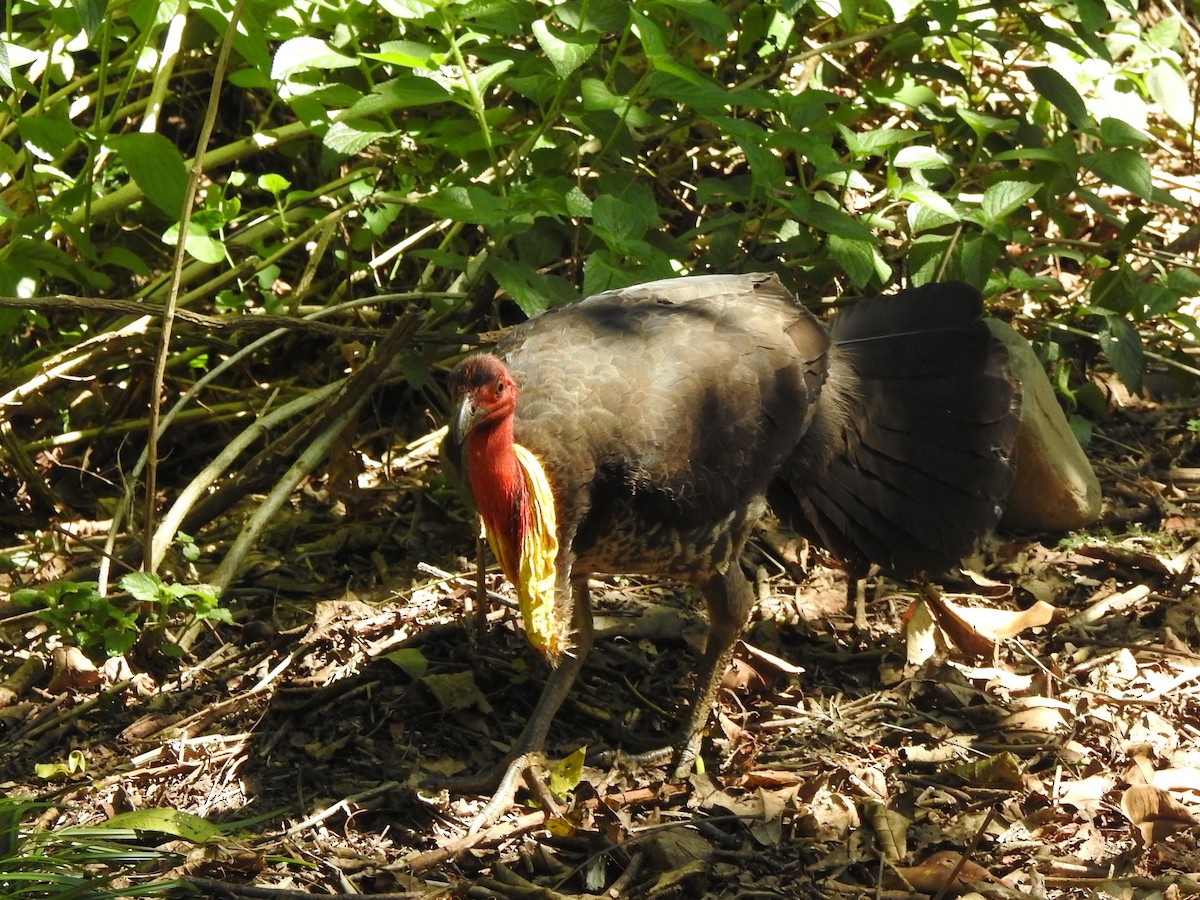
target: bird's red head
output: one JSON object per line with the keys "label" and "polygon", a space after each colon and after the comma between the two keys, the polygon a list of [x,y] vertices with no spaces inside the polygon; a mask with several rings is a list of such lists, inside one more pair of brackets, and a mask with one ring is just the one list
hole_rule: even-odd
{"label": "bird's red head", "polygon": [[501,360],[491,354],[479,354],[467,358],[458,364],[450,374],[449,389],[456,408],[451,427],[452,437],[461,444],[465,444],[468,435],[478,427],[486,423],[494,425],[511,418],[516,409],[517,387],[511,374]]}

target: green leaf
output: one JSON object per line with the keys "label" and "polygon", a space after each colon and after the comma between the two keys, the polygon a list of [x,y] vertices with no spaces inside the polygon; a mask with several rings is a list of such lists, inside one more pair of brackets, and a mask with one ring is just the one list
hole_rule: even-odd
{"label": "green leaf", "polygon": [[1090,117],[1083,99],[1073,85],[1058,70],[1048,67],[1038,67],[1028,71],[1027,76],[1037,93],[1048,101],[1063,113],[1074,127],[1079,128],[1089,127]]}
{"label": "green leaf", "polygon": [[1148,161],[1142,153],[1130,148],[1119,148],[1112,151],[1093,154],[1090,158],[1088,164],[1092,171],[1107,181],[1124,188],[1141,199],[1152,200],[1154,194],[1151,169]]}
{"label": "green leaf", "polygon": [[691,108],[697,112],[706,115],[717,115],[728,111],[733,104],[733,98],[727,89],[713,80],[702,77],[693,71],[668,61],[659,61],[656,65],[657,70],[649,80],[647,91],[651,96],[664,98]]}
{"label": "green leaf", "polygon": [[893,164],[898,167],[918,170],[940,168],[946,168],[950,162],[944,154],[932,147],[923,145],[910,145],[899,149],[893,159]]}
{"label": "green leaf", "polygon": [[853,218],[843,210],[804,195],[791,198],[780,198],[778,202],[800,222],[824,234],[837,236],[850,240],[874,243],[876,239],[872,231]]}
{"label": "green leaf", "polygon": [[535,38],[551,63],[560,79],[565,79],[586,62],[596,50],[598,45],[598,37],[574,35],[569,36],[557,34],[550,29],[544,21],[539,19],[532,22],[532,30]]}
{"label": "green leaf", "polygon": [[769,135],[763,128],[752,122],[723,116],[713,116],[711,120],[726,133],[734,138],[745,156],[756,179],[762,187],[771,190],[785,188],[786,176],[782,161],[768,149]]}
{"label": "green leaf", "polygon": [[[209,236],[205,230],[194,223],[189,223],[188,233],[185,240],[185,251],[199,261],[214,265],[226,260],[227,256],[223,243]],[[177,241],[178,227],[173,227],[164,236],[164,240],[169,244],[173,244]]]}
{"label": "green leaf", "polygon": [[956,106],[955,112],[974,132],[977,138],[982,139],[992,134],[1003,133],[1011,133],[1017,130],[1020,123],[1014,118],[1003,119],[960,106]]}
{"label": "green leaf", "polygon": [[980,289],[984,287],[1004,250],[1003,244],[992,234],[977,233],[965,235],[956,247],[957,277]]}
{"label": "green leaf", "polygon": [[[902,186],[900,193],[901,198],[911,201],[916,209],[910,212],[909,219],[916,233],[960,220],[960,214],[948,200],[936,191],[922,185],[909,183]],[[927,209],[933,216],[919,216],[922,220],[919,228],[917,224],[918,214],[916,210],[922,208]]]}
{"label": "green leaf", "polygon": [[387,114],[393,110],[444,102],[452,99],[452,95],[445,87],[429,78],[416,75],[403,75],[375,86],[370,94],[363,96],[338,116],[338,120],[364,118]]}
{"label": "green leaf", "polygon": [[322,138],[322,145],[333,152],[342,156],[352,156],[377,143],[395,136],[400,132],[386,128],[375,122],[360,119],[352,120],[343,119],[333,123]]}
{"label": "green leaf", "polygon": [[716,47],[723,46],[734,28],[729,16],[721,7],[709,0],[660,0],[661,5],[679,10],[690,23],[705,42]]}
{"label": "green leaf", "polygon": [[581,779],[587,749],[586,745],[580,747],[575,751],[552,766],[548,774],[547,785],[551,792],[560,802],[566,800],[567,794],[578,786]]}
{"label": "green leaf", "polygon": [[148,808],[117,814],[108,819],[106,825],[113,828],[127,828],[132,830],[165,834],[197,844],[203,844],[218,840],[222,834],[220,829],[203,818],[176,809]]}
{"label": "green leaf", "polygon": [[635,8],[631,8],[630,13],[631,26],[640,39],[643,50],[652,63],[670,57],[665,36],[656,23],[646,14]]}
{"label": "green leaf", "polygon": [[587,218],[591,216],[593,203],[590,197],[578,186],[572,186],[563,197],[569,215],[578,218]]}
{"label": "green leaf", "polygon": [[146,134],[137,132],[109,137],[109,143],[131,176],[148,200],[175,222],[181,217],[188,179],[185,161],[176,146],[163,135],[155,133]]}
{"label": "green leaf", "polygon": [[350,67],[358,64],[358,59],[340,53],[321,40],[308,36],[292,38],[286,41],[276,50],[271,69],[271,77],[276,81],[284,81],[296,74],[313,69],[322,70]]}
{"label": "green leaf", "polygon": [[952,248],[952,243],[949,237],[939,234],[926,234],[918,237],[912,242],[906,255],[905,264],[908,271],[910,282],[913,286],[920,286],[936,280],[941,272],[943,262]]}
{"label": "green leaf", "polygon": [[911,142],[927,132],[912,130],[884,128],[858,133],[839,123],[835,123],[842,135],[851,154],[857,158],[881,155],[885,151],[894,145]]}
{"label": "green leaf", "polygon": [[985,190],[981,205],[981,210],[985,220],[990,223],[1004,222],[1009,216],[1028,201],[1043,186],[1039,183],[1017,180],[1005,180],[992,185]]}
{"label": "green leaf", "polygon": [[610,244],[621,245],[630,240],[640,238],[657,222],[656,215],[643,204],[630,202],[608,194],[603,194],[595,199],[592,206],[592,215],[596,231]]}
{"label": "green leaf", "polygon": [[433,196],[423,199],[421,205],[440,217],[456,221],[487,226],[499,226],[506,220],[505,211],[498,199],[483,189],[474,185],[466,186],[453,185],[443,189]]}
{"label": "green leaf", "polygon": [[0,82],[7,86],[11,90],[15,90],[16,85],[13,79],[12,64],[8,52],[8,46],[6,42],[0,40]]}
{"label": "green leaf", "polygon": [[72,5],[75,9],[81,26],[87,37],[90,46],[103,21],[105,3],[100,0],[72,0]]}
{"label": "green leaf", "polygon": [[493,258],[488,261],[488,269],[502,289],[508,293],[528,317],[532,318],[552,307],[578,298],[573,290],[560,279],[540,274],[530,266],[502,258]]}
{"label": "green leaf", "polygon": [[385,654],[383,658],[396,665],[412,679],[417,680],[421,678],[426,674],[428,667],[428,659],[418,648],[401,648]]}
{"label": "green leaf", "polygon": [[409,41],[388,41],[380,44],[380,53],[360,53],[362,57],[408,68],[435,68],[443,62],[445,55],[428,44]]}
{"label": "green leaf", "polygon": [[164,586],[162,581],[154,574],[147,572],[140,571],[126,574],[119,579],[119,584],[122,589],[129,592],[133,598],[141,602],[156,602],[159,598]]}
{"label": "green leaf", "polygon": [[1150,95],[1177,124],[1186,128],[1192,127],[1197,119],[1197,111],[1186,79],[1174,62],[1165,58],[1159,58],[1153,65],[1145,78],[1146,89]]}
{"label": "green leaf", "polygon": [[1142,146],[1150,142],[1151,137],[1123,120],[1105,116],[1100,123],[1100,137],[1103,144],[1108,147],[1129,147]]}
{"label": "green leaf", "polygon": [[17,128],[26,149],[40,160],[51,162],[64,153],[68,146],[80,136],[75,126],[64,119],[48,116],[24,115],[17,120]]}
{"label": "green leaf", "polygon": [[827,245],[831,256],[846,273],[856,288],[864,289],[873,279],[879,277],[881,281],[886,274],[886,266],[874,245],[866,241],[845,239],[837,235],[829,235]]}
{"label": "green leaf", "polygon": [[266,173],[258,177],[257,184],[259,188],[265,190],[274,195],[280,195],[287,191],[291,186],[291,182],[283,176],[273,173]]}
{"label": "green leaf", "polygon": [[1142,390],[1144,369],[1144,357],[1140,336],[1130,322],[1122,316],[1110,314],[1105,316],[1105,326],[1101,332],[1101,346],[1119,378],[1133,393],[1140,394]]}

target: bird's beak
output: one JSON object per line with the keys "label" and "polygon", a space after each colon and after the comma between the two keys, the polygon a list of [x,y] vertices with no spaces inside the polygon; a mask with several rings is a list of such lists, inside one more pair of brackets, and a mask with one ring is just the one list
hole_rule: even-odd
{"label": "bird's beak", "polygon": [[470,394],[465,394],[455,410],[450,425],[450,435],[453,441],[458,444],[463,444],[467,435],[476,423],[482,411],[476,407]]}

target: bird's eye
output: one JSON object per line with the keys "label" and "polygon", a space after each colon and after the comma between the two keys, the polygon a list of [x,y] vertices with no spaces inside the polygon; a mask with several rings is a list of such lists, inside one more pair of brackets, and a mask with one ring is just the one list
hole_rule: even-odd
{"label": "bird's eye", "polygon": [[504,393],[505,383],[502,379],[498,379],[495,386],[495,391],[498,396]]}

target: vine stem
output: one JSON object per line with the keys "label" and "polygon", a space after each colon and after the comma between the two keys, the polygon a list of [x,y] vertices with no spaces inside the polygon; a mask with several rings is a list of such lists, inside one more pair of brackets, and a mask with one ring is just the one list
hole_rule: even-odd
{"label": "vine stem", "polygon": [[145,489],[145,515],[143,541],[143,569],[153,573],[153,544],[157,511],[158,435],[162,403],[162,394],[170,348],[171,337],[186,255],[187,234],[200,180],[204,173],[204,157],[214,129],[221,89],[245,0],[237,0],[232,10],[214,70],[208,104],[186,188],[172,268],[172,279],[162,323],[151,386],[147,427],[147,459]]}

